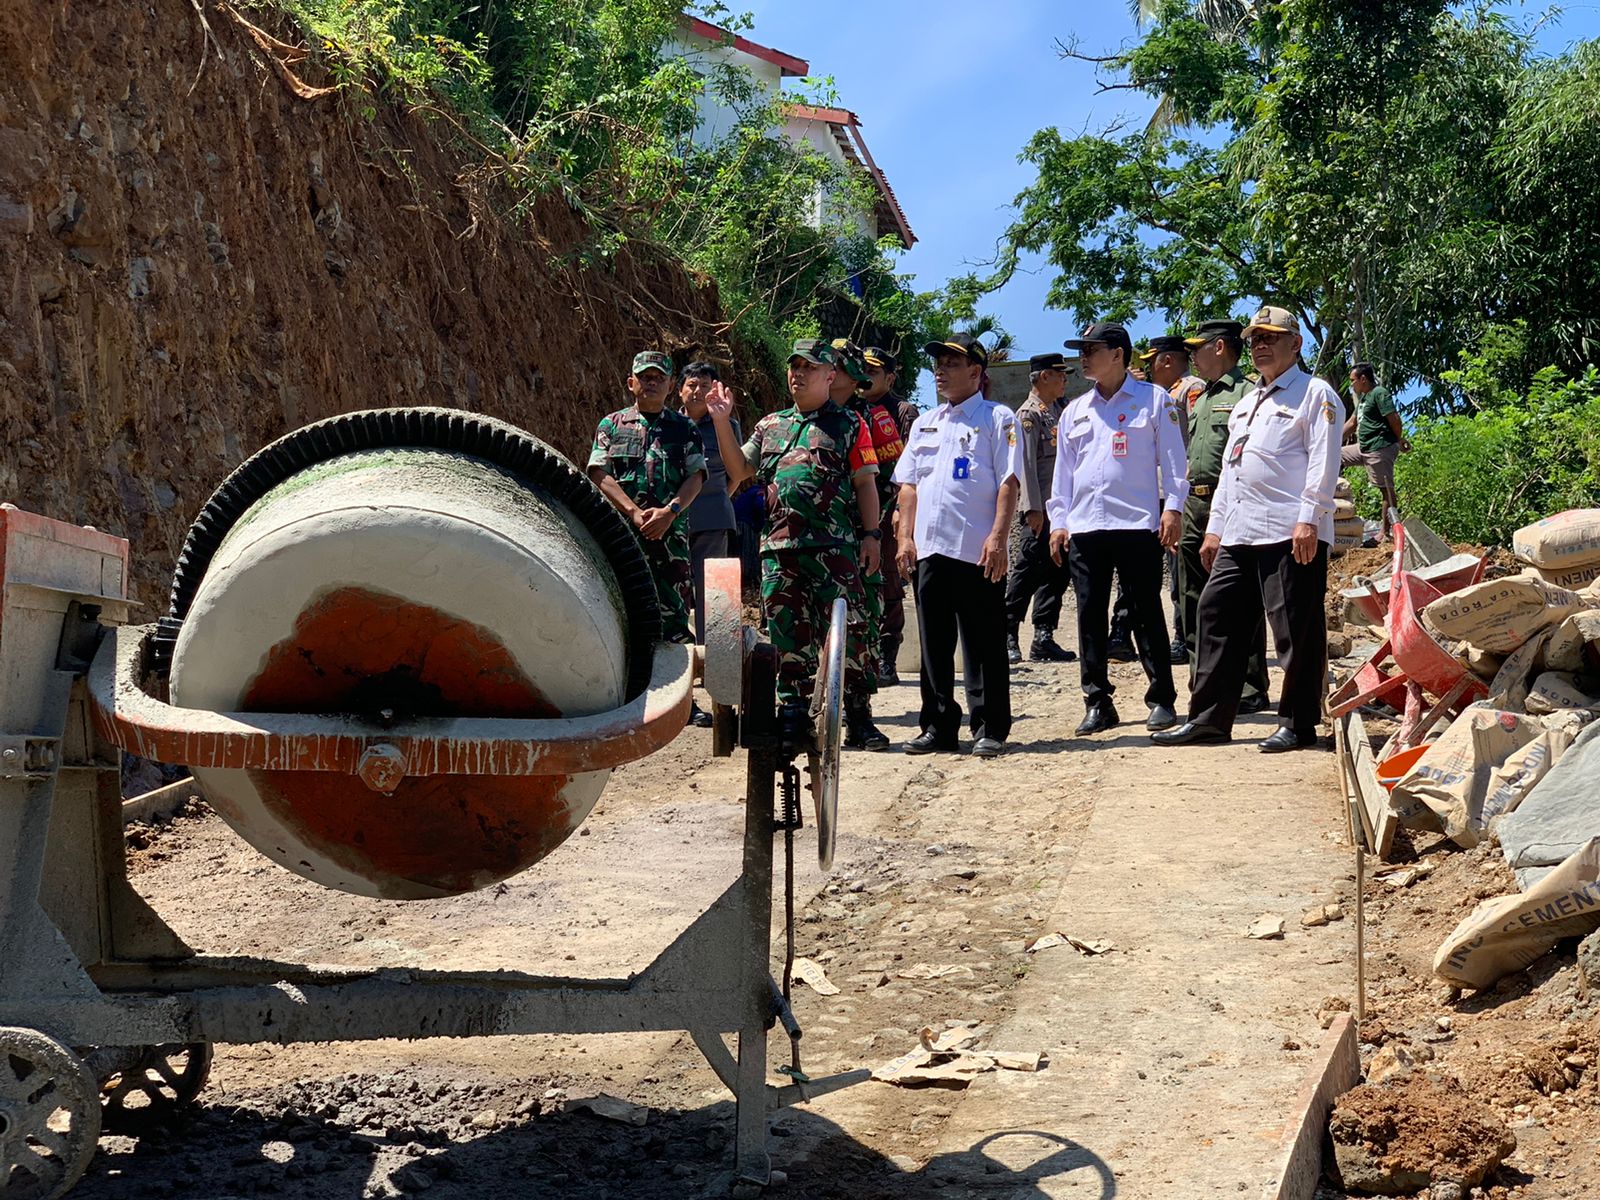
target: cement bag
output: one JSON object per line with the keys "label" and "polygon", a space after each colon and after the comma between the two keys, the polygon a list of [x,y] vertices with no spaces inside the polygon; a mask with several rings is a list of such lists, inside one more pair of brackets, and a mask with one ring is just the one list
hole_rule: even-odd
{"label": "cement bag", "polygon": [[1530,567],[1537,577],[1557,586],[1572,590],[1584,589],[1600,579],[1600,559],[1581,566],[1566,568],[1548,568]]}
{"label": "cement bag", "polygon": [[1506,862],[1519,874],[1563,862],[1581,845],[1600,836],[1600,720],[1588,724],[1551,770],[1538,782],[1516,811],[1502,818],[1497,830]]}
{"label": "cement bag", "polygon": [[1496,677],[1506,660],[1506,656],[1490,653],[1469,645],[1458,656],[1474,675],[1486,681],[1491,681]]}
{"label": "cement bag", "polygon": [[1356,507],[1353,501],[1341,498],[1336,498],[1334,506],[1334,515],[1336,523],[1343,521],[1358,519]]}
{"label": "cement bag", "polygon": [[1523,711],[1533,679],[1544,669],[1544,653],[1553,631],[1546,628],[1506,658],[1489,686],[1489,694],[1484,702],[1486,706],[1504,710]]}
{"label": "cement bag", "polygon": [[1433,959],[1434,974],[1453,986],[1483,990],[1504,976],[1526,968],[1565,938],[1583,936],[1600,927],[1600,838],[1591,839],[1526,892],[1484,901],[1446,938]]}
{"label": "cement bag", "polygon": [[1334,493],[1336,500],[1349,500],[1353,493],[1352,486],[1348,480],[1341,476],[1336,481],[1334,488]]}
{"label": "cement bag", "polygon": [[[1490,820],[1515,808],[1571,742],[1571,735],[1547,730],[1538,719],[1474,705],[1466,709],[1393,788],[1390,802],[1408,828],[1438,828],[1463,848],[1475,846]],[[1407,820],[1406,814],[1421,805],[1431,812],[1439,822]]]}
{"label": "cement bag", "polygon": [[1593,666],[1600,666],[1600,609],[1588,609],[1570,616],[1554,630],[1546,647],[1544,659],[1547,668],[1554,671],[1579,672]]}
{"label": "cement bag", "polygon": [[1516,531],[1512,539],[1512,551],[1517,558],[1534,566],[1547,569],[1569,570],[1600,561],[1600,508],[1570,510],[1550,516]]}
{"label": "cement bag", "polygon": [[1429,626],[1447,639],[1464,641],[1485,651],[1508,654],[1545,628],[1556,625],[1588,605],[1578,594],[1523,575],[1486,581],[1436,599],[1422,611]]}
{"label": "cement bag", "polygon": [[1550,714],[1569,709],[1595,711],[1600,709],[1600,686],[1593,677],[1564,672],[1547,671],[1537,676],[1531,684],[1525,703],[1525,710],[1531,714]]}

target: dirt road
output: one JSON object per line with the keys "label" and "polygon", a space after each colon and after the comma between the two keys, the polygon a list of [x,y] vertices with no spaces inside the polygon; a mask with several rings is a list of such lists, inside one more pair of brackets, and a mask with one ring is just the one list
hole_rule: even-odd
{"label": "dirt road", "polygon": [[[1315,1013],[1326,994],[1349,994],[1350,922],[1303,930],[1303,910],[1349,897],[1331,754],[1260,757],[1251,743],[1272,728],[1268,718],[1247,719],[1233,747],[1157,750],[1136,723],[1088,740],[1071,736],[1082,710],[1075,666],[1027,665],[1017,670],[1014,751],[998,760],[852,753],[847,757],[839,863],[831,880],[817,874],[812,843],[802,843],[800,951],[822,964],[839,995],[797,991],[810,1073],[879,1065],[915,1046],[919,1027],[978,1022],[984,1046],[1047,1055],[1040,1072],[996,1071],[960,1091],[869,1083],[782,1114],[774,1124],[774,1163],[787,1177],[784,1194],[807,1197],[1155,1197],[1257,1194],[1270,1175],[1279,1128],[1319,1033]],[[686,1036],[624,1035],[221,1049],[196,1119],[134,1139],[110,1136],[77,1194],[86,1197],[288,1194],[318,1200],[424,1192],[441,1196],[639,1197],[679,1200],[726,1191],[733,1106]],[[643,966],[727,883],[737,863],[743,760],[709,760],[707,732],[689,729],[664,754],[617,774],[584,830],[537,868],[490,892],[446,901],[383,903],[326,892],[265,862],[210,815],[180,820],[141,855],[136,883],[190,942],[211,952],[266,953],[332,963],[427,963],[608,974]],[[649,1107],[641,1127],[560,1111],[562,1100],[601,1091]],[[880,696],[880,723],[899,742],[914,733],[915,686]],[[1027,942],[1054,931],[1115,946],[1089,957],[1066,945],[1028,954]],[[1143,717],[1137,666],[1118,668],[1124,718]],[[1287,919],[1284,940],[1251,941],[1244,930],[1267,911]]]}

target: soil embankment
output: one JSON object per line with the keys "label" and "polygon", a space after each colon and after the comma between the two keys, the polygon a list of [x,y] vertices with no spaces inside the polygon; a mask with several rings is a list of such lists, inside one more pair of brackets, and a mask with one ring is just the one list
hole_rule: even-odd
{"label": "soil embankment", "polygon": [[378,103],[362,92],[321,92],[329,80],[289,45],[297,34],[255,10],[256,32],[224,5],[203,5],[209,32],[190,0],[154,0],[142,5],[16,4],[0,7],[0,401],[0,498],[54,517],[96,525],[133,541],[136,597],[158,610],[187,525],[216,484],[249,453],[295,426],[345,410],[404,404],[456,405],[514,421],[576,457],[586,450],[595,419],[621,403],[629,358],[638,346],[688,347],[713,339],[719,315],[716,293],[673,261],[624,250],[603,270],[574,266],[588,232],[562,199],[547,196],[513,219],[510,190],[461,145],[449,120]]}

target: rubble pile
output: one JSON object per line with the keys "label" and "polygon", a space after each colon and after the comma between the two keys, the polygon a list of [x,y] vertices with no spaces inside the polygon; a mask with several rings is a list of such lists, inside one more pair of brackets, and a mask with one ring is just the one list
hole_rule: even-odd
{"label": "rubble pile", "polygon": [[[1507,1059],[1548,1062],[1549,1071],[1506,1065],[1508,1088],[1550,1097],[1538,1120],[1556,1121],[1555,1097],[1593,1090],[1594,1006],[1600,999],[1600,680],[1600,508],[1558,513],[1516,533],[1514,567],[1416,590],[1425,600],[1408,619],[1462,667],[1457,703],[1411,684],[1404,715],[1394,691],[1386,694],[1400,728],[1374,755],[1380,810],[1406,832],[1394,840],[1403,853],[1417,846],[1424,860],[1376,870],[1380,894],[1425,878],[1446,858],[1459,857],[1461,870],[1442,871],[1403,919],[1423,941],[1410,979],[1403,965],[1379,987],[1381,1018],[1362,1023],[1367,1081],[1340,1099],[1330,1119],[1327,1173],[1350,1194],[1477,1196],[1518,1141],[1504,1124],[1539,1126],[1525,1098],[1497,1095],[1493,1081],[1512,1041],[1494,1013],[1511,998],[1533,996],[1528,1011],[1502,1014],[1529,1041],[1551,1042],[1540,1052],[1522,1046]],[[1472,1053],[1447,1065],[1433,1053],[1450,1045],[1463,1015],[1473,1023]],[[1437,1018],[1437,1030],[1406,1027],[1431,1005],[1455,1009]],[[1382,634],[1366,628],[1368,640],[1398,635],[1391,618]],[[1540,1012],[1552,1021],[1549,1027],[1519,1022]],[[1376,681],[1365,661],[1350,677]]]}

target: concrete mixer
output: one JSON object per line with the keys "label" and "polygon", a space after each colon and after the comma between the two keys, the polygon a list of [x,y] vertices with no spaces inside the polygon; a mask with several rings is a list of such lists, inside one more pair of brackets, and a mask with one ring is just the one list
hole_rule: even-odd
{"label": "concrete mixer", "polygon": [[[837,606],[812,707],[775,706],[776,654],[742,623],[738,560],[708,565],[706,649],[663,643],[651,579],[635,535],[579,470],[518,428],[456,410],[404,409],[347,414],[303,428],[258,452],[224,481],[194,522],[178,562],[168,614],[150,625],[131,626],[126,541],[0,505],[0,847],[0,1117],[0,1195],[38,1200],[63,1195],[88,1165],[102,1124],[124,1116],[129,1096],[161,1111],[193,1102],[203,1085],[213,1044],[661,1030],[686,1030],[737,1101],[735,1173],[756,1185],[768,1182],[767,1113],[868,1078],[862,1070],[811,1081],[798,1066],[799,1024],[769,970],[775,836],[792,841],[801,823],[799,757],[809,758],[820,862],[831,866],[836,825],[844,640],[844,607]],[[440,897],[485,887],[536,864],[580,825],[616,767],[660,749],[685,726],[697,669],[714,701],[713,752],[748,754],[741,875],[642,971],[620,979],[387,967],[350,969],[196,954],[127,883],[119,785],[120,751],[190,768],[214,809],[252,846],[283,867],[333,889],[392,900]],[[768,1083],[767,1033],[781,1021],[794,1049],[786,1084]]]}

